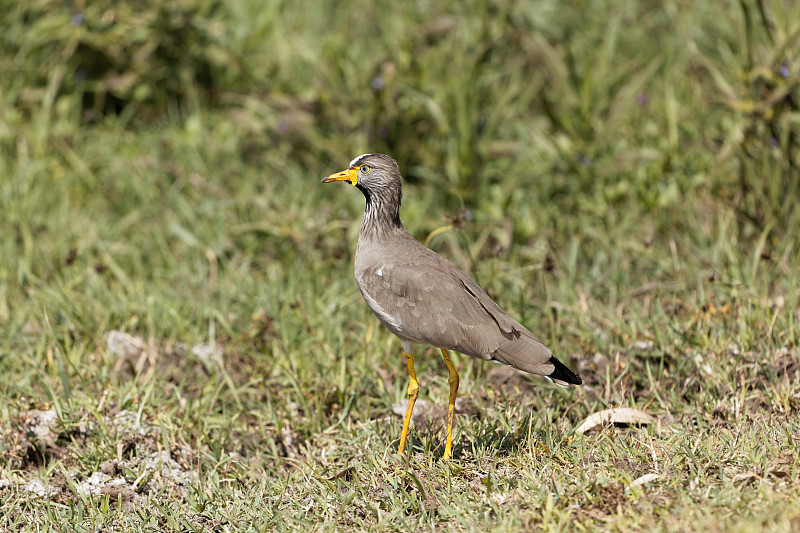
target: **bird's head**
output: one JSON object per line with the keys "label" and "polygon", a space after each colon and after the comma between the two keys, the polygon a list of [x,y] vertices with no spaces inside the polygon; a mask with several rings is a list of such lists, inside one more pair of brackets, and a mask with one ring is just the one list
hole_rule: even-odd
{"label": "bird's head", "polygon": [[402,186],[402,180],[398,166],[395,160],[385,154],[375,153],[369,153],[357,157],[352,160],[347,169],[324,178],[321,183],[327,183],[337,181],[345,181],[359,188],[366,194],[381,191],[399,191]]}

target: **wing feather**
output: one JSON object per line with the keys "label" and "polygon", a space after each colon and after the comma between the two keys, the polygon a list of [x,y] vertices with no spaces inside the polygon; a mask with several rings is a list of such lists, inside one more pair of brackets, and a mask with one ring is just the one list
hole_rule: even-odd
{"label": "wing feather", "polygon": [[[416,343],[454,350],[478,358],[497,361],[533,374],[548,375],[554,371],[554,366],[550,361],[552,354],[536,336],[507,314],[468,276],[435,253],[419,261],[400,264],[384,264],[379,267],[366,269],[359,273],[357,280],[361,291],[380,306],[381,310],[400,326],[394,329],[386,320],[382,320],[395,334]],[[373,306],[376,315],[381,316]]]}

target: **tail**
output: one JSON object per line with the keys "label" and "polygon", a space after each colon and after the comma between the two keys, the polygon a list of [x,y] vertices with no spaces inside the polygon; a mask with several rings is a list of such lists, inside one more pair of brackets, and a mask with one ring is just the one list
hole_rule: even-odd
{"label": "tail", "polygon": [[549,362],[551,364],[556,368],[546,377],[550,379],[558,385],[566,386],[570,384],[578,385],[582,384],[582,379],[575,373],[565,365],[558,360],[555,356],[551,356]]}
{"label": "tail", "polygon": [[583,383],[581,378],[556,358],[544,344],[531,333],[525,331],[518,337],[503,343],[491,354],[494,361],[509,365],[523,371],[531,374],[543,376],[560,385],[565,386],[572,384],[578,385]]}

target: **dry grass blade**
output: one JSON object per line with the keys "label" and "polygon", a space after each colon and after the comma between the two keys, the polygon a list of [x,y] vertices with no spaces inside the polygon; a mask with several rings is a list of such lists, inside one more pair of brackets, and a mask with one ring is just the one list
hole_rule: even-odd
{"label": "dry grass blade", "polygon": [[632,488],[640,486],[656,480],[662,477],[658,474],[653,473],[649,473],[641,476],[629,484],[629,488]]}

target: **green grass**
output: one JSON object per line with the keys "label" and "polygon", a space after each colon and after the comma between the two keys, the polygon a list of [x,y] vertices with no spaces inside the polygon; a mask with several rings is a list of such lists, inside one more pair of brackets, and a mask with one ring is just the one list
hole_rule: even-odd
{"label": "green grass", "polygon": [[[0,529],[39,531],[459,530],[480,531],[794,531],[800,528],[800,359],[798,329],[800,134],[800,14],[792,2],[646,5],[636,2],[421,2],[303,6],[292,2],[90,3],[79,22],[62,3],[3,3],[1,71],[0,113]],[[391,408],[405,397],[407,378],[399,344],[369,312],[352,279],[352,261],[364,199],[351,187],[318,182],[366,150],[396,156],[406,177],[402,216],[412,234],[455,262],[583,376],[584,387],[561,389],[539,380],[498,381],[494,366],[454,354],[468,408],[456,420],[453,461],[443,462],[444,434],[435,423],[412,430],[407,460],[395,455],[402,422]],[[613,406],[637,407],[656,418],[656,425],[574,433],[586,416]],[[447,371],[436,350],[416,356],[421,399],[447,404]],[[108,333],[117,330],[140,338],[143,351],[125,359],[109,345]],[[87,496],[82,487],[97,471],[119,480],[125,487]],[[49,433],[32,422],[34,409],[58,416]],[[50,495],[35,494],[37,479]],[[646,473],[657,478],[632,487]]]}

